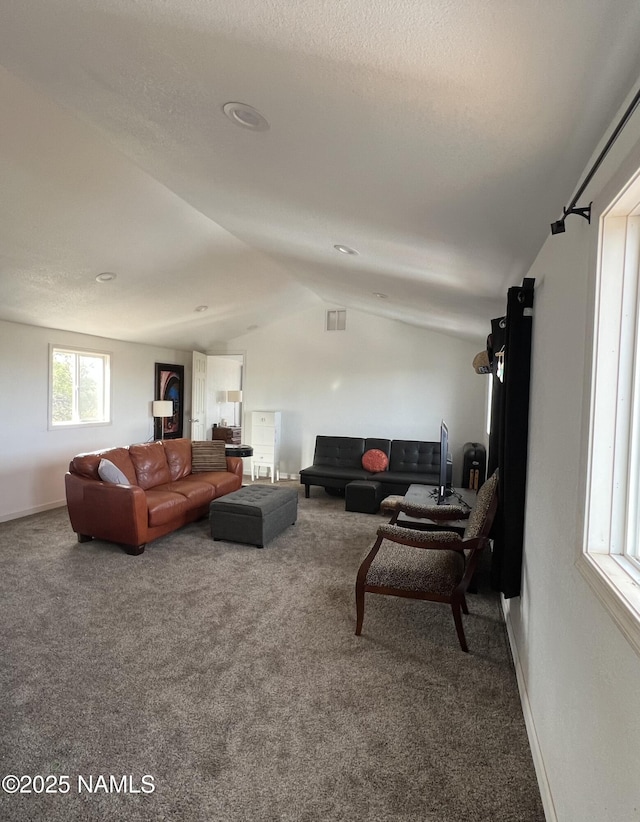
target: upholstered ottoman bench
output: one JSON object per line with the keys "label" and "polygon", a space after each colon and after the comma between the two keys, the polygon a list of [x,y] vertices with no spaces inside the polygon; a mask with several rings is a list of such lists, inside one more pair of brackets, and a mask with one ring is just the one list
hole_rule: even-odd
{"label": "upholstered ottoman bench", "polygon": [[382,496],[382,485],[379,481],[361,480],[356,480],[347,484],[345,488],[345,511],[368,513],[378,513],[380,503]]}
{"label": "upholstered ottoman bench", "polygon": [[236,491],[214,500],[210,503],[209,514],[211,532],[213,540],[225,540],[256,545],[261,548],[290,525],[296,523],[298,494],[296,490],[263,485],[248,485]]}

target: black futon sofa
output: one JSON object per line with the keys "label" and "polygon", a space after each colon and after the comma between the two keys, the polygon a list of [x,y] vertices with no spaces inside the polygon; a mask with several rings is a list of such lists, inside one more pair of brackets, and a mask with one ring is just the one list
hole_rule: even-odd
{"label": "black futon sofa", "polygon": [[[310,485],[321,486],[330,491],[342,492],[349,483],[356,481],[375,481],[382,484],[383,497],[393,494],[405,494],[410,484],[438,485],[440,468],[440,442],[322,436],[318,435],[316,440],[313,465],[300,471],[300,481],[305,487],[305,498],[310,496]],[[383,451],[390,461],[387,470],[373,473],[363,468],[362,459],[365,453],[372,449]],[[451,459],[447,454],[447,484],[451,485],[452,464]]]}

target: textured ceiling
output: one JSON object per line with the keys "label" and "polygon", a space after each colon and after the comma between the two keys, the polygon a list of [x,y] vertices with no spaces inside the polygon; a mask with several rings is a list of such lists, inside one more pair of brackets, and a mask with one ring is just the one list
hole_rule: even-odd
{"label": "textured ceiling", "polygon": [[[489,318],[504,309],[506,287],[519,283],[573,192],[595,145],[640,74],[640,4],[635,0],[490,0],[347,0],[331,3],[314,0],[3,0],[0,10],[0,318],[182,348],[212,350],[246,330],[323,301],[465,336],[485,336]],[[242,101],[255,107],[271,122],[269,131],[254,132],[234,126],[221,111],[227,101]],[[99,285],[93,278],[102,271],[117,272],[117,280]],[[338,254],[335,243],[358,249],[357,257]]]}

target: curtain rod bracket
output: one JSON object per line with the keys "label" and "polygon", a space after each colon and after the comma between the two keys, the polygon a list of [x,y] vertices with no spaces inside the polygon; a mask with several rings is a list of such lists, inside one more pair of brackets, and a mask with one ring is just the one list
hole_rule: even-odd
{"label": "curtain rod bracket", "polygon": [[640,103],[640,89],[635,95],[609,139],[579,188],[569,206],[563,209],[563,219],[551,223],[551,234],[556,235],[565,232],[565,218],[570,214],[577,214],[585,218],[590,224],[591,208],[591,203],[586,207],[576,207],[576,203],[583,193],[612,146]]}
{"label": "curtain rod bracket", "polygon": [[590,202],[588,206],[581,207],[575,206],[568,208],[563,208],[563,218],[551,224],[551,230],[552,236],[566,231],[565,222],[566,217],[573,214],[583,217],[590,225],[591,217],[591,210],[592,202]]}

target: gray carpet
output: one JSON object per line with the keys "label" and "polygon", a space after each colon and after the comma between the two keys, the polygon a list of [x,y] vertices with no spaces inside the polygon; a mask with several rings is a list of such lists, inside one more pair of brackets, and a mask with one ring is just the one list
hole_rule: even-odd
{"label": "gray carpet", "polygon": [[206,520],[152,543],[141,557],[129,557],[116,546],[100,542],[77,544],[64,508],[0,525],[1,633],[2,638],[0,775],[69,775],[69,793],[0,794],[0,820],[16,820],[171,820],[219,822],[332,822],[336,820],[414,822],[537,822],[544,819],[497,598],[481,584],[465,623],[471,653],[461,653],[448,606],[368,595],[363,637],[355,637],[354,586],[356,571],[383,517],[344,512],[344,502],[315,488],[309,501],[300,496],[298,522],[263,549],[211,540]]}

